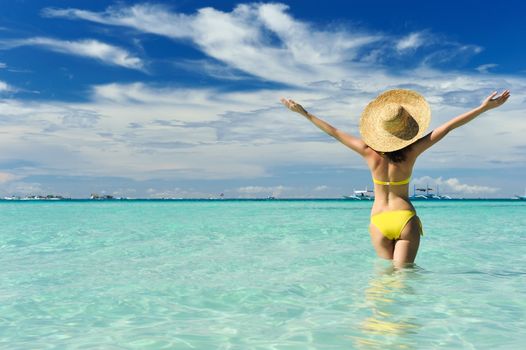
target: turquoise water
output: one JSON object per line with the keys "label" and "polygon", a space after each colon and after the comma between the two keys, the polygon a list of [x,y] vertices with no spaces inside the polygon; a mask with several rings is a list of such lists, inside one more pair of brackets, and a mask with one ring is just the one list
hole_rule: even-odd
{"label": "turquoise water", "polygon": [[7,349],[334,349],[519,349],[526,341],[526,202],[415,202],[426,231],[414,269],[393,270],[390,263],[375,258],[367,232],[370,203],[346,201],[294,201],[232,202],[205,201],[195,202],[1,202],[0,210],[0,347]]}

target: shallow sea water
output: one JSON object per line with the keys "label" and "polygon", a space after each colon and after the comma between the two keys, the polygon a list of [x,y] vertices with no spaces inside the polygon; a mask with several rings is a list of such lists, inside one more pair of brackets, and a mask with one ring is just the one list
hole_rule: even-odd
{"label": "shallow sea water", "polygon": [[425,233],[414,268],[394,269],[389,262],[376,258],[367,231],[370,203],[346,201],[223,201],[137,202],[0,202],[0,348],[13,349],[366,349],[520,349],[526,342],[526,202],[473,201],[465,202],[416,202],[415,206],[423,222]]}

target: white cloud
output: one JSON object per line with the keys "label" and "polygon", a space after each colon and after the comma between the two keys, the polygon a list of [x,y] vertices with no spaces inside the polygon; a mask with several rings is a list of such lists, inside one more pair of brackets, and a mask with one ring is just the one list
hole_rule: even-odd
{"label": "white cloud", "polygon": [[477,67],[475,69],[479,72],[484,74],[489,72],[489,70],[498,66],[498,64],[491,63],[489,64],[484,64]]}
{"label": "white cloud", "polygon": [[3,196],[18,195],[16,196],[33,195],[42,195],[46,194],[41,185],[41,184],[35,182],[31,182],[17,181],[24,177],[10,173],[0,172],[0,192]]}
{"label": "white cloud", "polygon": [[483,51],[482,47],[475,45],[464,45],[452,42],[446,42],[443,48],[438,49],[429,54],[423,59],[422,64],[428,66],[437,66],[454,63],[461,64],[465,63],[467,60]]}
{"label": "white cloud", "polygon": [[[357,122],[361,111],[375,92],[340,91],[333,87],[312,89],[264,90],[230,92],[211,89],[156,87],[140,83],[130,84],[112,84],[95,86],[90,101],[83,103],[35,102],[6,99],[0,101],[1,124],[5,133],[0,140],[0,147],[14,158],[41,164],[38,168],[26,169],[23,175],[40,174],[63,174],[99,176],[123,176],[137,179],[156,178],[214,179],[263,177],[273,175],[270,169],[282,166],[326,166],[342,168],[365,167],[360,158],[320,131],[301,117],[286,110],[277,102],[281,95],[294,97],[314,113],[347,132],[357,135]],[[432,71],[424,71],[414,77],[414,82],[431,102],[434,116],[432,122],[433,127],[481,101],[490,86],[516,86],[518,91],[503,109],[492,111],[480,117],[471,125],[454,131],[443,141],[423,155],[417,166],[427,168],[442,168],[446,166],[461,168],[513,166],[526,161],[524,153],[511,151],[524,144],[522,136],[526,131],[520,100],[526,97],[526,84],[519,79],[507,78],[505,82],[481,80],[475,76],[442,74]],[[387,78],[376,83],[384,87],[395,81]]]}
{"label": "white cloud", "polygon": [[197,59],[195,60],[180,60],[174,63],[175,67],[184,69],[190,71],[196,72],[196,67],[199,67],[199,73],[205,76],[219,79],[224,80],[241,80],[249,78],[247,75],[240,71],[227,65],[212,60],[206,59]]}
{"label": "white cloud", "polygon": [[0,69],[3,69],[7,67],[8,66],[4,63],[0,62]]}
{"label": "white cloud", "polygon": [[328,189],[329,187],[325,185],[321,185],[316,187],[312,190],[315,191],[324,191]]}
{"label": "white cloud", "polygon": [[396,44],[396,49],[400,52],[417,49],[425,44],[425,34],[420,32],[414,32],[416,33],[411,33],[408,35],[399,40]]}
{"label": "white cloud", "polygon": [[[230,13],[206,7],[191,15],[177,14],[163,6],[137,5],[130,7],[112,7],[101,13],[79,10],[47,10],[46,15],[83,19],[104,24],[131,27],[139,31],[165,36],[195,46],[208,56],[201,65],[213,64],[210,70],[225,75],[249,73],[264,80],[288,83],[289,88],[236,91],[141,83],[112,83],[93,86],[88,101],[81,103],[53,101],[35,102],[12,99],[0,100],[0,120],[4,133],[0,139],[0,148],[13,157],[42,164],[38,169],[26,169],[24,175],[39,174],[61,175],[122,176],[138,179],[156,178],[171,179],[247,179],[272,176],[272,169],[282,166],[326,166],[342,168],[365,167],[360,158],[321,132],[301,117],[288,111],[279,104],[279,96],[290,97],[304,104],[308,110],[347,132],[357,135],[357,124],[362,108],[382,90],[399,87],[416,89],[428,99],[433,111],[432,128],[475,105],[496,88],[512,88],[513,96],[505,106],[480,117],[470,125],[454,131],[442,142],[422,156],[417,166],[427,168],[505,167],[525,163],[526,155],[512,150],[524,145],[523,136],[526,131],[522,101],[526,96],[526,80],[510,76],[498,75],[487,76],[434,69],[424,66],[391,75],[372,60],[368,63],[360,62],[366,53],[377,48],[374,44],[396,43],[399,38],[332,27],[324,30],[294,18],[283,4],[252,4],[238,6]],[[249,186],[238,192],[244,195],[269,195],[280,188]],[[449,51],[435,55],[437,60],[455,50],[477,52],[475,46],[450,45]],[[408,50],[418,44],[418,38],[401,46]],[[159,190],[156,192],[177,195],[176,190]],[[460,184],[450,183],[451,188],[459,188]]]}
{"label": "white cloud", "polygon": [[271,186],[267,187],[261,186],[248,186],[237,188],[236,191],[240,193],[246,197],[255,197],[268,196],[270,195],[274,197],[278,197],[283,194],[283,192],[291,188],[284,186],[280,185],[278,186]]}
{"label": "white cloud", "polygon": [[438,184],[440,193],[453,194],[472,195],[485,194],[496,193],[499,189],[499,188],[481,185],[471,185],[462,183],[456,178],[452,178],[444,179],[441,177],[436,178],[432,178],[428,176],[424,176],[419,178],[413,179],[413,183],[417,186],[429,186],[435,189]]}
{"label": "white cloud", "polygon": [[0,92],[6,92],[11,90],[11,88],[6,82],[0,81]]}
{"label": "white cloud", "polygon": [[42,14],[47,17],[63,17],[71,19],[81,19],[98,23],[111,25],[126,26],[132,27],[142,31],[174,38],[185,38],[192,35],[191,21],[191,17],[183,14],[176,14],[171,12],[167,6],[151,4],[140,4],[130,7],[110,7],[104,12],[100,13],[77,9],[61,9],[47,8],[42,11]]}
{"label": "white cloud", "polygon": [[[200,9],[194,14],[177,13],[165,5],[138,4],[131,6],[113,6],[100,13],[78,9],[44,9],[43,14],[48,17],[61,17],[71,19],[80,19],[108,25],[128,27],[141,32],[164,36],[176,40],[191,43],[209,57],[222,64],[212,66],[208,60],[195,61],[195,71],[209,71],[212,75],[238,79],[240,75],[231,73],[239,71],[264,80],[286,83],[292,86],[304,86],[313,82],[328,81],[359,90],[365,86],[368,92],[371,88],[371,82],[384,82],[386,77],[385,69],[377,63],[400,58],[400,53],[411,52],[420,47],[432,45],[436,49],[422,57],[421,63],[425,66],[439,65],[456,60],[463,60],[482,51],[481,47],[474,45],[465,45],[445,40],[439,40],[427,30],[410,33],[402,38],[382,33],[332,25],[323,30],[310,23],[296,19],[288,13],[289,6],[278,3],[238,4],[231,12],[220,11],[210,7]],[[214,73],[214,69],[219,67],[219,72]]]}
{"label": "white cloud", "polygon": [[149,188],[146,192],[149,198],[182,198],[186,199],[205,198],[219,198],[219,194],[213,194],[205,192],[192,189],[185,189],[177,187],[172,189],[161,189]]}
{"label": "white cloud", "polygon": [[15,180],[20,178],[20,177],[14,174],[6,172],[0,172],[0,184],[4,184]]}
{"label": "white cloud", "polygon": [[[43,14],[50,17],[78,18],[104,24],[130,27],[140,31],[164,36],[177,40],[190,40],[207,55],[234,68],[260,78],[296,85],[304,84],[306,76],[311,81],[326,79],[338,79],[344,72],[336,63],[347,62],[355,57],[360,48],[382,39],[382,35],[373,35],[365,33],[351,33],[345,30],[327,31],[318,30],[309,24],[297,21],[285,12],[288,7],[282,4],[259,4],[240,4],[231,12],[222,12],[209,7],[198,10],[196,14],[188,15],[175,13],[165,6],[142,4],[126,7],[111,7],[100,13],[75,9],[46,9]],[[269,38],[272,34],[278,36],[283,45],[275,45]]]}
{"label": "white cloud", "polygon": [[139,58],[132,56],[127,50],[95,40],[89,39],[74,41],[68,41],[42,37],[33,37],[35,38],[17,39],[5,39],[0,41],[0,49],[8,49],[23,46],[39,46],[50,50],[56,52],[73,55],[92,58],[104,63],[123,67],[127,68],[140,70],[144,68],[143,61]]}
{"label": "white cloud", "polygon": [[297,62],[303,62],[309,64],[331,64],[341,62],[355,57],[356,50],[364,46],[378,41],[384,38],[380,35],[376,35],[361,33],[351,33],[344,30],[338,30],[330,32],[317,30],[310,25],[296,20],[286,13],[288,6],[281,4],[260,4],[257,8],[257,17],[267,29],[275,33],[282,41]]}

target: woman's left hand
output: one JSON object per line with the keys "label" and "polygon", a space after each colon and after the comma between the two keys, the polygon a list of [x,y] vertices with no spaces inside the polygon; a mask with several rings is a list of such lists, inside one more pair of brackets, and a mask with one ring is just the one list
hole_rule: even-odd
{"label": "woman's left hand", "polygon": [[500,96],[496,97],[497,95],[497,91],[496,91],[490,95],[482,102],[481,107],[486,110],[488,110],[499,107],[500,106],[505,103],[510,96],[510,92],[509,90],[505,90]]}
{"label": "woman's left hand", "polygon": [[290,99],[281,98],[280,101],[289,109],[294,112],[296,112],[304,116],[307,116],[308,113],[301,105]]}

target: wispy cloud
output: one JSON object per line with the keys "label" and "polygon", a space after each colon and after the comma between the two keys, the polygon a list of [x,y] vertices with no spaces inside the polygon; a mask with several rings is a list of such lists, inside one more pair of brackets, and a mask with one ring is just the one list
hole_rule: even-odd
{"label": "wispy cloud", "polygon": [[477,67],[475,69],[479,72],[484,74],[489,72],[490,70],[490,69],[494,68],[498,66],[498,64],[491,63],[489,64],[484,64]]}
{"label": "wispy cloud", "polygon": [[431,66],[441,66],[456,63],[457,65],[461,65],[466,64],[467,60],[480,53],[483,51],[483,47],[476,45],[466,45],[455,43],[451,43],[442,48],[441,48],[432,52],[425,57],[422,62],[424,65]]}
{"label": "wispy cloud", "polygon": [[[187,59],[174,62],[174,66],[177,68],[181,68],[185,70],[190,71],[195,73],[199,73],[205,76],[214,78],[222,80],[232,80],[232,81],[248,79],[250,76],[243,72],[237,69],[216,61],[209,59],[201,59],[185,60]],[[196,67],[200,68],[197,71]]]}
{"label": "wispy cloud", "polygon": [[230,13],[209,7],[201,8],[194,14],[179,13],[164,5],[138,4],[131,6],[112,6],[101,12],[96,12],[79,9],[62,9],[50,8],[43,10],[43,16],[85,20],[106,25],[132,28],[140,32],[154,34],[192,44],[210,58],[225,66],[212,65],[205,59],[193,66],[196,71],[208,70],[213,76],[215,67],[228,67],[233,70],[222,69],[216,72],[228,79],[239,76],[230,74],[235,70],[265,80],[299,86],[318,81],[341,82],[345,80],[374,80],[385,75],[383,63],[396,60],[403,65],[408,54],[424,47],[428,49],[419,55],[420,64],[428,67],[439,66],[456,61],[463,62],[483,49],[479,46],[461,44],[446,40],[439,40],[428,30],[417,31],[401,37],[375,31],[331,25],[324,28],[294,18],[289,12],[289,6],[278,3],[252,3],[237,5]]}
{"label": "wispy cloud", "polygon": [[420,32],[414,32],[416,33],[411,33],[404,37],[399,40],[396,44],[396,49],[400,52],[417,49],[418,48],[426,44],[426,36],[424,33]]}
{"label": "wispy cloud", "polygon": [[291,188],[281,185],[276,186],[267,186],[269,187],[261,186],[247,186],[241,187],[236,189],[237,192],[241,194],[242,197],[248,197],[246,198],[254,197],[258,197],[272,195],[270,196],[278,197],[282,195],[284,191],[285,191]]}
{"label": "wispy cloud", "polygon": [[4,63],[0,62],[0,69],[3,69],[7,67],[8,66]]}
{"label": "wispy cloud", "polygon": [[49,194],[45,190],[40,183],[33,182],[15,181],[5,183],[0,183],[0,191],[6,195],[16,195],[20,196],[29,195],[44,195]]}
{"label": "wispy cloud", "polygon": [[119,66],[131,69],[142,70],[144,67],[144,63],[140,58],[132,56],[129,52],[124,49],[95,40],[89,39],[74,41],[69,41],[43,37],[32,37],[34,38],[16,39],[6,39],[0,40],[0,49],[9,49],[22,46],[38,46],[56,52],[95,59],[102,63]]}
{"label": "wispy cloud", "polygon": [[154,4],[139,4],[129,7],[119,6],[108,7],[105,12],[95,12],[79,9],[69,9],[47,8],[43,9],[42,14],[45,17],[60,17],[72,19],[81,19],[98,23],[110,25],[125,26],[135,28],[141,31],[176,38],[187,38],[192,36],[191,32],[192,28],[191,23],[193,17],[182,14],[173,13],[167,6]]}
{"label": "wispy cloud", "polygon": [[[310,111],[351,134],[358,134],[357,124],[363,107],[382,90],[399,87],[416,89],[428,99],[433,111],[432,128],[474,106],[496,88],[510,87],[515,95],[506,105],[479,118],[471,125],[448,135],[448,140],[424,154],[418,164],[423,168],[507,166],[526,162],[524,153],[508,151],[524,144],[523,136],[526,131],[522,102],[526,97],[526,80],[518,77],[432,68],[428,63],[462,59],[481,50],[478,46],[453,43],[435,47],[437,41],[426,31],[397,36],[333,26],[323,28],[295,18],[284,4],[241,4],[227,12],[205,7],[192,14],[180,14],[163,5],[140,5],[111,7],[101,13],[76,9],[46,9],[45,16],[87,20],[99,24],[132,28],[139,32],[160,35],[201,50],[204,56],[186,67],[216,78],[228,80],[254,78],[258,81],[285,83],[266,88],[242,89],[231,83],[232,89],[224,90],[205,85],[201,87],[144,82],[124,83],[115,82],[92,86],[86,102],[34,101],[11,99],[0,99],[0,122],[5,132],[0,139],[0,146],[15,158],[40,163],[38,167],[17,170],[22,175],[42,174],[59,175],[119,176],[136,179],[253,179],[273,176],[275,168],[293,166],[364,168],[362,160],[295,114],[286,111],[278,102],[280,96],[291,97],[303,103]],[[413,53],[420,54],[424,61],[393,74],[380,62],[387,57],[410,58]],[[231,191],[242,196],[278,194],[279,186],[259,186],[255,184]],[[448,179],[440,181],[452,191],[483,191],[475,187]],[[53,39],[51,43],[24,43],[62,50],[72,42]],[[183,189],[162,189],[152,191],[151,196],[179,196]],[[119,60],[139,69],[145,63],[123,59]],[[280,194],[292,193],[282,187]],[[494,165],[495,158],[505,162]]]}
{"label": "wispy cloud", "polygon": [[[231,12],[223,12],[209,7],[200,9],[194,14],[190,15],[175,13],[165,6],[159,5],[140,4],[129,7],[111,7],[103,12],[94,12],[75,9],[48,9],[43,12],[47,17],[61,17],[86,20],[104,24],[130,27],[142,32],[165,36],[175,40],[189,40],[207,55],[236,69],[263,79],[297,85],[303,84],[307,75],[310,80],[337,79],[345,72],[335,63],[348,62],[354,58],[361,48],[382,39],[382,35],[374,35],[367,33],[352,33],[345,30],[325,31],[317,29],[307,23],[298,21],[288,14],[286,5],[273,3],[269,4],[257,4],[240,4]],[[276,35],[280,40],[279,44],[274,43],[269,38]]]}
{"label": "wispy cloud", "polygon": [[[150,188],[146,190],[147,196],[150,198],[207,198],[212,197],[217,198],[217,194],[208,193],[206,192],[193,189],[188,189],[177,187],[169,189],[162,189]],[[125,195],[130,195],[130,191],[129,189]],[[117,195],[122,195],[124,194],[118,193],[114,193]]]}
{"label": "wispy cloud", "polygon": [[20,177],[16,175],[11,173],[5,172],[0,172],[0,184],[5,184],[5,183],[13,181],[19,178]]}
{"label": "wispy cloud", "polygon": [[0,193],[3,193],[5,195],[17,195],[40,194],[44,194],[41,186],[39,183],[29,182],[24,181],[24,176],[10,172],[6,172],[0,171]]}
{"label": "wispy cloud", "polygon": [[10,87],[6,82],[0,81],[0,92],[4,92],[12,90],[11,89]]}
{"label": "wispy cloud", "polygon": [[[1,125],[6,132],[0,139],[0,147],[9,151],[11,157],[41,164],[38,168],[20,170],[21,175],[42,174],[71,174],[97,176],[123,176],[139,179],[155,177],[169,179],[222,179],[267,177],[272,175],[274,168],[282,166],[300,166],[363,167],[361,159],[305,121],[300,116],[286,111],[278,102],[279,96],[291,94],[316,114],[349,133],[357,135],[357,123],[361,110],[373,96],[375,92],[339,92],[333,88],[239,91],[225,91],[209,88],[156,87],[142,83],[129,84],[110,84],[94,86],[90,101],[82,103],[35,102],[4,99],[0,101]],[[520,101],[510,100],[504,110],[493,111],[473,122],[476,126],[456,131],[448,136],[448,141],[429,151],[418,161],[421,168],[506,166],[523,163],[526,159],[524,153],[508,151],[524,143],[522,136],[526,131]],[[486,93],[480,86],[493,83],[467,77],[462,78],[443,75],[414,81],[431,101],[435,115],[432,122],[434,126],[465,110],[464,104],[479,103]],[[451,103],[452,97],[440,91],[441,87],[470,101]],[[508,83],[523,88],[522,96],[526,96],[526,83],[515,80]],[[497,165],[492,163],[496,158],[507,162]]]}

